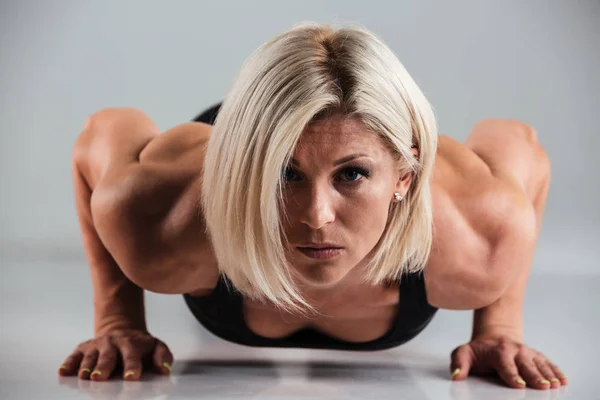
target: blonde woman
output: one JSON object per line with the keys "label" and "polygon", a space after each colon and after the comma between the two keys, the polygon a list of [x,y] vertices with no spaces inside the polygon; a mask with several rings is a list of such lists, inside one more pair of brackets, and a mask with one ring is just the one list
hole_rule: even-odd
{"label": "blonde woman", "polygon": [[382,41],[363,28],[338,28],[304,23],[265,43],[247,60],[225,100],[196,118],[161,134],[146,114],[134,108],[105,109],[91,116],[74,147],[72,164],[77,210],[94,287],[95,337],[80,344],[59,369],[61,375],[78,375],[81,379],[106,380],[121,367],[124,379],[139,380],[145,370],[168,374],[174,358],[166,345],[147,331],[142,290],[183,295],[192,313],[213,334],[242,345],[361,350],[379,350],[401,345],[423,330],[439,308],[475,311],[472,339],[452,352],[449,377],[462,381],[470,374],[498,374],[509,387],[547,389],[567,384],[565,376],[547,357],[522,343],[522,303],[550,182],[550,164],[531,127],[515,120],[488,119],[476,124],[464,144],[438,133],[432,107],[398,59]]}

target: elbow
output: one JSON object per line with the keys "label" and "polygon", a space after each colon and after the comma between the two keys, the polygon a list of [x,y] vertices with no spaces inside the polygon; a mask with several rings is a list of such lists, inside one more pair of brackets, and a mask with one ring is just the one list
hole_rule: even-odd
{"label": "elbow", "polygon": [[122,268],[123,272],[130,281],[147,291],[159,294],[180,294],[185,293],[185,280],[180,279],[178,270],[170,268],[166,264],[159,265],[155,262],[142,262],[138,261],[129,264],[129,268]]}
{"label": "elbow", "polygon": [[504,292],[505,286],[497,280],[492,277],[488,277],[482,282],[480,287],[481,289],[473,304],[472,305],[472,309],[478,309],[486,307],[498,301]]}
{"label": "elbow", "polygon": [[428,303],[437,308],[452,310],[473,310],[483,308],[497,301],[501,296],[505,286],[499,282],[490,274],[478,274],[470,273],[463,269],[462,273],[451,276],[447,275],[442,278],[431,274],[425,274],[425,282],[427,298]]}
{"label": "elbow", "polygon": [[131,281],[145,290],[159,294],[184,294],[203,289],[207,290],[212,289],[216,286],[219,276],[219,270],[211,264],[202,259],[195,257],[188,258],[182,257],[175,257],[171,254],[153,254],[152,260],[138,260],[130,264],[132,268],[128,271],[124,269],[124,272]]}

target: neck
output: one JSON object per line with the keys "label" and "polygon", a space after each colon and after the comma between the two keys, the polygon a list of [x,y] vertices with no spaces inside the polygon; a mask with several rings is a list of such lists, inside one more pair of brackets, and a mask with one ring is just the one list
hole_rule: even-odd
{"label": "neck", "polygon": [[296,277],[296,283],[301,295],[313,306],[318,309],[335,304],[347,301],[353,294],[357,294],[367,286],[362,280],[363,275],[356,267],[350,271],[340,280],[329,284],[320,284],[300,276]]}

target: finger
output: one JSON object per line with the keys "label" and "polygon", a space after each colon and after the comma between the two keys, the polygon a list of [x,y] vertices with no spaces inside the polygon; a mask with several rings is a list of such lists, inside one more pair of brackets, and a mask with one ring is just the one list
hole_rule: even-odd
{"label": "finger", "polygon": [[156,343],[152,359],[154,368],[155,371],[160,374],[167,375],[171,373],[171,368],[173,364],[173,356],[167,345],[163,342],[156,338]]}
{"label": "finger", "polygon": [[72,354],[68,356],[60,367],[58,372],[60,376],[71,376],[76,374],[79,366],[84,356],[83,352],[79,350],[75,350]]}
{"label": "finger", "polygon": [[548,364],[553,371],[555,375],[560,382],[563,386],[568,384],[568,380],[567,378],[562,371],[558,366],[549,361],[548,360]]}
{"label": "finger", "polygon": [[467,345],[462,345],[454,350],[451,355],[451,379],[458,381],[466,379],[469,373],[472,363],[474,355],[471,346]]}
{"label": "finger", "polygon": [[516,363],[513,355],[508,353],[503,352],[498,355],[495,364],[496,370],[498,374],[510,387],[517,388],[521,388],[521,389],[526,387],[526,382],[519,373],[518,367]]}
{"label": "finger", "polygon": [[119,342],[119,347],[123,360],[123,379],[131,381],[136,381],[140,379],[142,374],[142,356],[140,351],[134,346],[132,341],[128,339],[124,339]]}
{"label": "finger", "polygon": [[98,351],[95,347],[86,353],[80,365],[79,371],[78,375],[80,379],[88,379],[92,371],[96,364],[98,356]]}
{"label": "finger", "polygon": [[550,382],[551,388],[557,388],[561,386],[560,381],[556,376],[554,372],[550,366],[548,361],[544,358],[540,357],[534,357],[533,361],[542,375],[543,375],[546,380]]}
{"label": "finger", "polygon": [[542,390],[550,388],[550,383],[540,372],[530,355],[519,354],[516,359],[517,365],[519,369],[519,372],[523,378],[527,383],[528,386],[534,388]]}
{"label": "finger", "polygon": [[91,379],[95,381],[104,381],[108,379],[115,368],[117,363],[118,356],[117,349],[111,344],[107,342],[101,349],[99,355],[98,360],[95,367],[90,376]]}

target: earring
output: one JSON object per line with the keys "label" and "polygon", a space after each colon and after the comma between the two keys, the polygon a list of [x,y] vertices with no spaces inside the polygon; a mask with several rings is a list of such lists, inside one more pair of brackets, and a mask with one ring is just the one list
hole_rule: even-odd
{"label": "earring", "polygon": [[397,193],[394,193],[395,200],[398,201],[402,200],[403,198],[400,194],[396,192]]}

